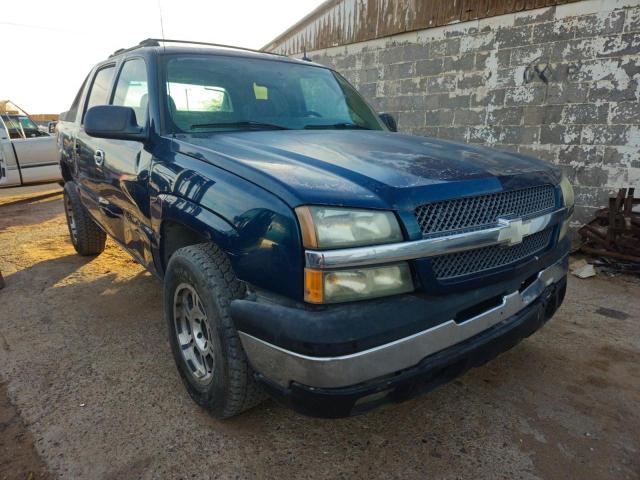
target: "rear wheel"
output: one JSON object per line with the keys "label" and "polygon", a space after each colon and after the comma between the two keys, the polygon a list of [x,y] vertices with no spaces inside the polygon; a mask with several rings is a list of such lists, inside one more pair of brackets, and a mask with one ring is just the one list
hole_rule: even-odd
{"label": "rear wheel", "polygon": [[225,254],[212,244],[200,244],[179,249],[172,256],[167,267],[164,283],[164,310],[174,359],[187,390],[196,403],[210,411],[214,417],[226,418],[239,414],[261,402],[265,397],[265,393],[256,383],[230,315],[230,302],[244,295],[244,286],[235,277]]}
{"label": "rear wheel", "polygon": [[84,256],[88,256],[100,254],[104,250],[106,241],[106,235],[91,217],[82,204],[76,189],[71,183],[67,182],[64,187],[64,201],[65,213],[72,243],[77,253]]}

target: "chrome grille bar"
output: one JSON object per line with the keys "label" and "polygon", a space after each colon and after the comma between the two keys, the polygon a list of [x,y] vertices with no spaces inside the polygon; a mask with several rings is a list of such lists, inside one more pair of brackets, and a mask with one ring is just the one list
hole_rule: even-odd
{"label": "chrome grille bar", "polygon": [[414,241],[345,249],[321,251],[317,250],[309,250],[305,251],[306,267],[316,269],[328,269],[361,266],[395,262],[455,253],[495,245],[512,245],[521,242],[523,237],[537,233],[562,221],[566,217],[567,209],[562,208],[553,212],[527,220],[516,220],[501,219],[491,228]]}

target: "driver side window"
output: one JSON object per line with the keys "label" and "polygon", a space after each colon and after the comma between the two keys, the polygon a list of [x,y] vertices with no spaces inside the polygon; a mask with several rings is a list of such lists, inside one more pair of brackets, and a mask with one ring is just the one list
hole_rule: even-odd
{"label": "driver side window", "polygon": [[119,75],[112,103],[112,105],[130,107],[135,111],[137,122],[139,126],[145,126],[148,114],[148,87],[146,67],[144,60],[140,58],[135,58],[124,63]]}

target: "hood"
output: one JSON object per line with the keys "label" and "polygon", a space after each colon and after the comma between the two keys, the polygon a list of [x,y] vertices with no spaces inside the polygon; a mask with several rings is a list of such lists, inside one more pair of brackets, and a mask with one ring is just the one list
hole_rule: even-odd
{"label": "hood", "polygon": [[224,133],[182,136],[177,140],[178,150],[229,170],[279,195],[292,206],[303,204],[326,204],[398,209],[406,206],[459,196],[493,192],[544,183],[558,182],[558,173],[555,168],[539,160],[516,154],[431,138],[405,135],[382,131],[350,130],[292,130]]}

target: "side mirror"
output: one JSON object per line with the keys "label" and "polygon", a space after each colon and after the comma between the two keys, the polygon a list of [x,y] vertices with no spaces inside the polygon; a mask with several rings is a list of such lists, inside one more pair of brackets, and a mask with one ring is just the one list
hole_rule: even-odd
{"label": "side mirror", "polygon": [[57,122],[48,122],[48,128],[47,126],[48,132],[48,133],[53,134],[57,131],[56,130]]}
{"label": "side mirror", "polygon": [[394,117],[389,113],[380,113],[379,116],[380,120],[386,125],[389,130],[393,132],[397,132],[398,131],[397,127],[397,123]]}
{"label": "side mirror", "polygon": [[98,138],[138,141],[144,141],[148,138],[143,127],[138,126],[135,111],[129,107],[107,105],[91,107],[85,114],[84,123],[85,132],[90,136]]}

